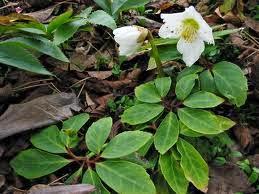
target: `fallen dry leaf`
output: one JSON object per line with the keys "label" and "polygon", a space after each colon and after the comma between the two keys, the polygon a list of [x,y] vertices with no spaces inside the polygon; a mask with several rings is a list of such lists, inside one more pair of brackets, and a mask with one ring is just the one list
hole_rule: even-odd
{"label": "fallen dry leaf", "polygon": [[93,193],[91,192],[95,191],[95,187],[91,185],[87,184],[79,184],[75,185],[54,186],[40,185],[36,185],[29,190],[28,193],[29,194],[84,194]]}
{"label": "fallen dry leaf", "polygon": [[259,33],[259,22],[249,17],[246,17],[245,21],[245,25],[253,30],[258,33]]}
{"label": "fallen dry leaf", "polygon": [[251,135],[250,130],[248,127],[242,126],[237,126],[233,128],[233,130],[234,134],[242,148],[245,149],[249,149],[249,148],[253,143],[253,139]]}
{"label": "fallen dry leaf", "polygon": [[88,75],[93,78],[98,78],[96,79],[103,80],[109,78],[111,75],[112,77],[112,71],[87,71]]}
{"label": "fallen dry leaf", "polygon": [[219,167],[211,166],[210,169],[210,177],[208,190],[207,194],[233,194],[237,192],[252,193],[254,192],[254,190],[251,186],[245,173],[237,166],[233,164],[227,164],[227,165]]}
{"label": "fallen dry leaf", "polygon": [[249,162],[250,160],[251,165],[257,168],[259,168],[259,154],[254,154],[256,155],[248,156]]}
{"label": "fallen dry leaf", "polygon": [[43,96],[22,104],[18,104],[10,105],[4,114],[0,118],[0,139],[28,130],[46,126],[68,118],[73,115],[72,111],[78,111],[82,108],[79,105],[78,99],[75,94],[71,93],[60,93],[51,95]]}
{"label": "fallen dry leaf", "polygon": [[57,6],[53,6],[49,7],[45,9],[34,12],[23,14],[26,15],[30,16],[34,18],[40,22],[43,23],[47,21],[50,17],[52,13],[56,7]]}

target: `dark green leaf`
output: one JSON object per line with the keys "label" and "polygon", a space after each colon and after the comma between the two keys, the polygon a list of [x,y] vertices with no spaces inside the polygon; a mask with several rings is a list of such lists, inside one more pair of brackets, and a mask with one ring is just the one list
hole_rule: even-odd
{"label": "dark green leaf", "polygon": [[28,51],[18,44],[13,42],[4,42],[0,43],[0,63],[1,63],[15,67],[32,72],[45,75],[52,75],[51,73],[44,68],[37,58]]}
{"label": "dark green leaf", "polygon": [[110,161],[101,162],[96,164],[96,169],[97,173],[104,182],[118,193],[129,194],[156,194],[156,192],[155,187],[150,178],[148,174],[143,167],[133,163],[125,161],[114,161],[110,160]]}
{"label": "dark green leaf", "polygon": [[170,89],[171,85],[171,81],[172,82],[170,77],[162,77],[164,78],[159,78],[155,79],[155,85],[161,97],[165,97],[168,93]]}
{"label": "dark green leaf", "polygon": [[203,72],[199,75],[200,84],[201,88],[201,90],[213,93],[217,93],[217,91],[214,79],[210,71],[208,70],[207,70]]}
{"label": "dark green leaf", "polygon": [[224,99],[219,97],[212,93],[203,91],[199,91],[199,92],[194,93],[189,96],[189,97],[184,100],[183,104],[188,107],[193,108],[212,108],[217,106],[224,102]]}
{"label": "dark green leaf", "polygon": [[156,103],[161,101],[161,98],[159,94],[153,81],[146,83],[139,86],[135,88],[135,94],[138,100],[143,102],[150,103]]}
{"label": "dark green leaf", "polygon": [[192,67],[187,67],[180,72],[177,77],[177,81],[178,81],[185,76],[198,73],[203,71],[204,68],[200,66],[194,65],[190,66]]}
{"label": "dark green leaf", "polygon": [[131,9],[136,8],[143,6],[149,2],[149,0],[113,0],[112,5],[112,13],[114,16],[117,12],[121,12],[122,11]]}
{"label": "dark green leaf", "polygon": [[108,28],[115,29],[117,27],[115,21],[110,15],[105,12],[101,10],[98,10],[94,12],[89,16],[89,20],[88,21],[93,24],[96,24],[108,27]]}
{"label": "dark green leaf", "polygon": [[95,186],[96,191],[91,193],[94,194],[110,194],[110,192],[105,188],[96,172],[94,171],[90,168],[88,168],[88,169],[85,173],[83,177],[82,183],[90,184]]}
{"label": "dark green leaf", "polygon": [[111,2],[113,1],[107,0],[94,0],[94,2],[98,5],[104,10],[108,13],[111,14]]}
{"label": "dark green leaf", "polygon": [[40,150],[34,149],[31,149],[20,152],[10,163],[10,164],[15,171],[15,172],[24,177],[28,179],[32,179],[41,177],[47,175],[56,171],[73,161],[72,160],[68,160],[60,156],[48,153]]}
{"label": "dark green leaf", "polygon": [[106,117],[108,118],[104,118],[100,119],[92,124],[89,128],[86,134],[85,138],[86,144],[89,150],[97,154],[99,154],[110,133],[112,126],[112,118],[110,117]]}
{"label": "dark green leaf", "polygon": [[105,148],[102,154],[101,155],[102,158],[119,158],[130,154],[137,151],[138,150],[143,146],[151,139],[152,135],[152,134],[146,132],[138,131],[128,131],[119,134],[112,139]]}
{"label": "dark green leaf", "polygon": [[184,172],[185,176],[188,181],[192,182],[195,187],[204,192],[206,192],[208,188],[209,172],[208,166],[207,164],[197,150],[190,144],[184,140],[183,139],[179,139],[177,143],[177,148],[181,155],[181,162],[180,164]]}
{"label": "dark green leaf", "polygon": [[69,184],[68,185],[77,183],[79,179],[81,179],[83,168],[81,167],[70,176],[66,179],[65,184]]}
{"label": "dark green leaf", "polygon": [[159,152],[160,154],[164,154],[165,153],[177,142],[179,134],[179,124],[177,116],[172,112],[169,112],[165,118],[163,120],[157,129],[154,138],[154,144],[156,148]]}
{"label": "dark green leaf", "polygon": [[180,79],[176,84],[176,86],[175,91],[178,99],[180,100],[184,100],[191,92],[195,84],[195,80],[198,79],[198,75],[196,74],[191,74],[186,76],[185,76]]}
{"label": "dark green leaf", "polygon": [[162,173],[167,182],[174,191],[178,194],[186,194],[187,192],[188,187],[189,183],[187,179],[185,177],[184,172],[179,163],[175,160],[171,154],[167,153],[168,154],[160,155],[159,164],[161,168]]}
{"label": "dark green leaf", "polygon": [[192,130],[185,125],[181,122],[180,123],[180,134],[185,135],[183,136],[194,137],[200,137],[204,135],[202,134]]}
{"label": "dark green leaf", "polygon": [[218,63],[214,65],[213,70],[214,78],[218,91],[224,96],[229,99],[230,102],[234,104],[238,107],[242,106],[245,102],[247,98],[247,92],[248,88],[247,84],[247,80],[242,70],[236,65],[235,64],[224,61]]}
{"label": "dark green leaf", "polygon": [[54,42],[57,46],[58,45],[66,41],[70,38],[76,33],[79,28],[80,27],[86,24],[86,20],[84,19],[79,19],[81,20],[76,20],[63,24],[57,28],[57,29],[54,34]]}
{"label": "dark green leaf", "polygon": [[157,104],[140,104],[133,106],[128,109],[124,111],[123,115],[121,117],[121,121],[128,124],[135,125],[147,122],[151,120],[160,114],[164,109],[165,108],[161,105]]}
{"label": "dark green leaf", "polygon": [[54,125],[44,129],[38,133],[32,136],[30,140],[33,145],[39,149],[47,151],[51,153],[67,153],[65,146],[61,140],[60,137],[60,131],[57,126]]}
{"label": "dark green leaf", "polygon": [[13,42],[20,43],[26,47],[35,49],[36,50],[40,52],[50,56],[57,59],[66,62],[70,62],[60,49],[59,47],[58,47],[52,42],[47,39],[43,38],[42,37],[38,39],[32,38],[25,37],[27,38],[19,37],[17,37],[19,38],[14,38],[6,40],[5,42]]}

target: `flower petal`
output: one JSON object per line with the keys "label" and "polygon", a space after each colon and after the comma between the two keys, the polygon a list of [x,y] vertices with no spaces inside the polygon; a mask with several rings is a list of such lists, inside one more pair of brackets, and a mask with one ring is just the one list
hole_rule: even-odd
{"label": "flower petal", "polygon": [[192,42],[187,42],[183,39],[182,38],[178,41],[177,45],[177,49],[183,56],[182,55],[183,59],[187,66],[192,66],[199,58],[202,52],[204,51],[205,47],[204,43],[202,39],[197,38]]}
{"label": "flower petal", "polygon": [[214,44],[214,39],[212,31],[212,29],[203,18],[199,12],[197,12],[193,6],[191,6],[187,8],[186,9],[184,13],[185,13],[185,17],[189,17],[195,19],[198,23],[200,28],[198,32],[199,36],[206,42],[210,44]]}
{"label": "flower petal", "polygon": [[161,27],[159,31],[159,36],[163,38],[178,38],[180,37],[182,25],[181,25],[183,17],[183,13],[175,13],[173,14],[161,14],[161,20],[162,18],[164,23]]}
{"label": "flower petal", "polygon": [[118,28],[113,31],[115,41],[119,44],[119,51],[120,55],[127,56],[129,56],[135,53],[141,45],[143,43],[138,43],[138,40],[141,34],[141,33],[136,26],[123,26],[125,27]]}

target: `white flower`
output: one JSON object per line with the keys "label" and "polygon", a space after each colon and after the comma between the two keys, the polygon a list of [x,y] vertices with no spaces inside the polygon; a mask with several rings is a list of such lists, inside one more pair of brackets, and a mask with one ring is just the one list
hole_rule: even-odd
{"label": "white flower", "polygon": [[148,32],[149,31],[145,28],[137,26],[123,26],[125,27],[118,28],[113,31],[115,41],[119,44],[119,54],[123,56],[129,56],[133,54],[140,48],[147,36]]}
{"label": "white flower", "polygon": [[184,12],[172,14],[161,14],[161,18],[163,19],[164,23],[161,27],[159,31],[159,36],[163,38],[180,38],[177,44],[177,49],[183,56],[183,61],[189,66],[193,65],[199,58],[205,47],[204,45],[204,41],[210,44],[214,44],[214,40],[211,28],[202,17],[195,9],[192,5],[190,8],[186,8]]}

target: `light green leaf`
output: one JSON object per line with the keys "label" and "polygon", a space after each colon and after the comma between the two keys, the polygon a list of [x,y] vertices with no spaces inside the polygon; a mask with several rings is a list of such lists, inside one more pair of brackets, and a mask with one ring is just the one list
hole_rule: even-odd
{"label": "light green leaf", "polygon": [[89,114],[85,113],[81,113],[81,114],[74,116],[63,122],[63,124],[62,129],[66,130],[70,130],[71,132],[76,133],[82,128],[89,119]]}
{"label": "light green leaf", "polygon": [[178,116],[181,122],[189,128],[194,131],[204,134],[218,134],[222,132],[223,132],[218,121],[218,120],[217,116],[210,112],[205,110],[188,108],[186,107],[187,108],[182,108],[178,109]]}
{"label": "light green leaf", "polygon": [[218,90],[222,95],[229,99],[230,102],[234,104],[238,107],[242,106],[245,102],[247,98],[247,92],[248,88],[247,84],[247,80],[239,66],[229,62],[224,61],[218,63],[214,65],[212,70],[214,75],[214,79]]}
{"label": "light green leaf", "polygon": [[82,183],[94,185],[96,190],[97,191],[92,192],[92,194],[110,194],[110,192],[105,188],[96,172],[94,171],[90,168],[88,168],[88,169],[85,173],[83,177]]}
{"label": "light green leaf", "polygon": [[104,10],[108,13],[111,14],[111,2],[113,1],[107,0],[92,0]]}
{"label": "light green leaf", "polygon": [[104,182],[110,187],[118,193],[129,194],[156,194],[155,186],[154,185],[151,180],[149,176],[146,172],[144,168],[136,164],[130,162],[124,161],[119,160],[117,161],[110,160],[110,161],[101,162],[96,164],[96,169],[97,173]]}
{"label": "light green leaf", "polygon": [[114,15],[118,12],[120,12],[126,10],[137,8],[143,6],[149,2],[149,0],[113,0],[112,7],[112,15]]}
{"label": "light green leaf", "polygon": [[114,19],[108,14],[104,11],[100,10],[98,10],[94,12],[89,16],[89,20],[88,21],[93,24],[96,24],[108,27],[108,28],[115,29],[117,27]]}
{"label": "light green leaf", "polygon": [[91,7],[86,8],[85,10],[81,11],[79,15],[74,16],[74,17],[78,17],[82,18],[87,19],[91,13],[93,8]]}
{"label": "light green leaf", "polygon": [[180,164],[184,172],[186,179],[191,182],[196,188],[204,192],[206,192],[208,188],[209,172],[208,166],[207,164],[197,150],[190,144],[184,140],[183,139],[179,139],[177,143],[177,150],[180,152],[181,156],[181,160]]}
{"label": "light green leaf", "polygon": [[47,27],[47,31],[48,33],[52,33],[54,31],[60,26],[65,23],[69,21],[69,19],[72,15],[73,11],[74,10],[70,9],[69,10],[53,19],[48,25]]}
{"label": "light green leaf", "polygon": [[70,163],[73,160],[68,160],[60,156],[53,154],[48,153],[37,149],[29,149],[19,153],[10,163],[11,167],[15,170],[15,172],[24,177],[28,179],[32,179],[41,177],[52,173],[56,171]]}
{"label": "light green leaf", "polygon": [[236,4],[236,0],[224,0],[223,4],[219,6],[219,9],[221,13],[225,14],[232,10]]}
{"label": "light green leaf", "polygon": [[6,40],[5,42],[12,42],[19,43],[26,47],[35,49],[36,50],[40,52],[50,56],[57,59],[65,62],[69,62],[69,61],[65,55],[63,53],[60,48],[55,45],[54,43],[49,40],[42,37],[40,38],[33,38],[25,37],[27,38],[19,37],[18,38],[14,38]]}
{"label": "light green leaf", "polygon": [[121,117],[121,121],[125,123],[127,123],[131,125],[135,125],[148,122],[160,114],[164,109],[165,108],[161,105],[157,104],[140,104],[133,106],[124,111],[123,115]]}
{"label": "light green leaf", "polygon": [[210,71],[208,70],[207,70],[203,72],[199,75],[200,84],[201,88],[201,90],[213,93],[217,93],[217,91],[214,79]]}
{"label": "light green leaf", "polygon": [[31,54],[28,50],[24,49],[21,45],[13,42],[3,42],[1,43],[0,44],[0,63],[15,67],[32,72],[45,75],[53,75],[48,71],[46,70],[35,56]]}
{"label": "light green leaf", "polygon": [[178,81],[185,76],[198,73],[202,72],[204,68],[200,66],[194,65],[190,66],[192,67],[187,67],[182,70],[178,75],[177,77],[177,81]]}
{"label": "light green leaf", "polygon": [[224,131],[229,129],[235,125],[236,123],[228,118],[227,118],[223,116],[217,115],[217,117],[220,127],[221,130]]}
{"label": "light green leaf", "polygon": [[32,136],[30,140],[31,142],[35,147],[45,151],[47,151],[51,153],[67,153],[66,149],[63,143],[60,138],[60,131],[57,126],[53,125],[53,126],[48,127],[39,132]]}
{"label": "light green leaf", "polygon": [[112,139],[105,148],[101,155],[102,158],[118,158],[129,155],[130,154],[137,151],[138,150],[143,146],[152,138],[152,134],[146,132],[138,131],[128,131],[119,134]]}
{"label": "light green leaf", "polygon": [[57,46],[58,45],[66,41],[70,38],[76,33],[79,28],[80,27],[86,24],[86,20],[84,19],[78,19],[80,20],[76,20],[63,24],[57,28],[57,29],[54,33],[54,42]]}
{"label": "light green leaf", "polygon": [[172,112],[169,112],[167,115],[160,124],[156,131],[154,138],[154,144],[156,148],[159,152],[160,154],[164,154],[165,153],[177,142],[179,134],[179,124],[177,116]]}
{"label": "light green leaf", "polygon": [[183,104],[188,107],[193,108],[212,108],[217,106],[224,102],[224,99],[219,97],[212,93],[203,91],[199,91],[199,92],[194,93],[189,96],[189,97],[184,100]]}
{"label": "light green leaf", "polygon": [[112,118],[110,117],[106,117],[108,118],[104,118],[100,119],[92,124],[89,128],[86,134],[85,138],[86,144],[89,150],[97,154],[99,154],[110,133],[112,126]]}
{"label": "light green leaf", "polygon": [[135,88],[135,94],[138,100],[143,102],[150,103],[156,103],[161,101],[161,98],[153,81],[146,83],[139,86]]}
{"label": "light green leaf", "polygon": [[168,153],[167,153],[163,155],[160,155],[159,162],[159,164],[161,168],[162,173],[167,182],[170,186],[176,193],[177,194],[186,194],[187,192],[188,187],[189,183],[187,179],[185,177],[183,170],[178,162],[174,159],[172,155]]}
{"label": "light green leaf", "polygon": [[155,79],[155,85],[161,97],[165,97],[167,95],[169,91],[171,86],[171,82],[172,82],[170,77],[161,77],[163,78],[159,78]]}
{"label": "light green leaf", "polygon": [[185,125],[181,122],[180,123],[180,134],[185,135],[183,136],[194,137],[200,137],[204,135],[202,134],[192,130]]}
{"label": "light green leaf", "polygon": [[191,75],[187,75],[183,77],[178,81],[177,81],[175,90],[177,98],[180,100],[184,100],[191,92],[195,84],[195,80],[198,79],[198,75],[196,74],[189,74]]}

